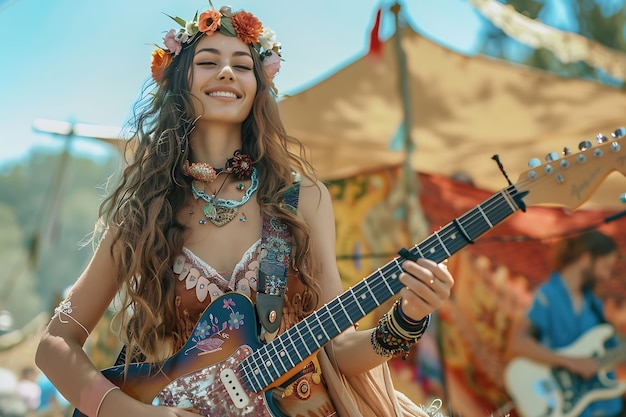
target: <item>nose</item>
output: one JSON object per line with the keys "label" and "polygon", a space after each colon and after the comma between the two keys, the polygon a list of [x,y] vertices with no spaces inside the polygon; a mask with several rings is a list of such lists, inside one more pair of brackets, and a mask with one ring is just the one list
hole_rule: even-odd
{"label": "nose", "polygon": [[218,75],[218,79],[221,80],[230,80],[230,81],[234,80],[234,73],[232,69],[229,65],[226,65],[219,71]]}

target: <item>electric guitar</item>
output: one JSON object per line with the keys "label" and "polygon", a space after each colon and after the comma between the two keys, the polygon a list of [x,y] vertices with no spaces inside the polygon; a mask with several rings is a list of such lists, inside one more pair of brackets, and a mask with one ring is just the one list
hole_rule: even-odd
{"label": "electric guitar", "polygon": [[[399,292],[403,286],[398,277],[403,270],[401,265],[404,260],[424,257],[437,262],[443,261],[518,211],[535,204],[552,204],[575,208],[581,205],[610,172],[624,169],[626,154],[621,149],[620,139],[626,132],[623,128],[615,131],[610,141],[581,147],[581,151],[530,169],[520,176],[517,183],[506,187],[410,249],[402,249],[397,257],[265,345],[258,340],[256,309],[246,296],[238,293],[228,293],[212,302],[206,309],[183,348],[166,361],[160,370],[150,363],[135,363],[130,365],[125,376],[123,365],[106,369],[101,372],[128,395],[144,403],[192,409],[204,416],[219,417],[259,416],[264,417],[286,417],[271,393],[301,369],[322,346]],[[83,415],[77,410],[74,417]]]}
{"label": "electric guitar", "polygon": [[586,380],[579,376],[571,373],[564,368],[552,367],[521,357],[514,358],[505,368],[505,386],[514,403],[519,414],[524,417],[577,417],[592,401],[615,398],[626,392],[626,383],[610,378],[607,373],[615,364],[626,359],[626,344],[605,351],[604,343],[614,332],[610,324],[601,324],[589,330],[568,346],[558,350],[562,354],[572,357],[594,357],[601,363],[601,369],[596,376]]}

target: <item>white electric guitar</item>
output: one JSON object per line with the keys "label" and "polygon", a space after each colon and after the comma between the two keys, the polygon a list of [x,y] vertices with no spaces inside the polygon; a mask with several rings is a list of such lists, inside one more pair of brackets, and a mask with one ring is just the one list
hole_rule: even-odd
{"label": "white electric guitar", "polygon": [[626,345],[620,345],[606,351],[603,343],[615,333],[610,324],[601,324],[586,332],[570,345],[557,351],[563,355],[582,358],[595,357],[601,365],[601,370],[593,378],[585,379],[562,368],[552,367],[521,357],[513,359],[505,368],[505,382],[506,388],[514,403],[518,414],[524,417],[577,417],[592,401],[615,398],[626,392],[626,383],[609,377],[608,372],[618,363],[626,359]]}
{"label": "white electric guitar", "polygon": [[[410,249],[399,251],[400,255],[265,345],[258,340],[256,311],[250,300],[239,292],[227,293],[208,306],[184,347],[170,358],[158,369],[150,363],[133,363],[126,370],[121,366],[105,369],[103,374],[130,396],[145,403],[191,409],[204,416],[219,417],[285,417],[279,404],[274,401],[272,391],[293,376],[325,344],[403,289],[399,277],[403,260],[422,257],[441,262],[460,250],[518,211],[535,204],[555,204],[575,209],[585,201],[610,172],[617,170],[625,174],[626,154],[621,148],[620,138],[626,133],[626,129],[620,128],[609,138],[599,138],[598,143],[582,142],[579,152],[535,166],[520,176],[518,182],[503,189]],[[83,416],[77,409],[73,416]]]}

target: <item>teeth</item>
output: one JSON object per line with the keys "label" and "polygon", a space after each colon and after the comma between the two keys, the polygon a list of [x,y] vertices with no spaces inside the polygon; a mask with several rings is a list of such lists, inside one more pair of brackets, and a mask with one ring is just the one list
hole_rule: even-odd
{"label": "teeth", "polygon": [[235,94],[231,92],[220,91],[217,91],[209,93],[209,96],[216,96],[225,97],[236,98],[236,96]]}

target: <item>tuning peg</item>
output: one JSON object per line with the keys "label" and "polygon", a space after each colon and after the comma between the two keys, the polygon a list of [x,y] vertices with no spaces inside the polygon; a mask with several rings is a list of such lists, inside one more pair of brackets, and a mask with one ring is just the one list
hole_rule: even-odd
{"label": "tuning peg", "polygon": [[589,141],[581,141],[578,146],[579,150],[583,151],[592,147],[592,143]]}
{"label": "tuning peg", "polygon": [[556,152],[551,152],[547,154],[545,158],[547,160],[545,161],[551,162],[559,159],[559,154]]}
{"label": "tuning peg", "polygon": [[530,168],[534,168],[540,166],[541,164],[541,162],[539,158],[533,158],[529,160],[528,165]]}
{"label": "tuning peg", "polygon": [[620,138],[626,136],[626,128],[622,127],[618,128],[610,135],[614,138]]}
{"label": "tuning peg", "polygon": [[596,137],[597,142],[600,144],[605,143],[609,141],[609,139],[601,133],[598,133],[598,135]]}
{"label": "tuning peg", "polygon": [[567,156],[571,154],[571,148],[569,146],[565,146],[563,149],[563,152],[562,152],[564,156]]}
{"label": "tuning peg", "polygon": [[620,200],[622,203],[626,203],[626,193],[622,193],[620,196]]}

